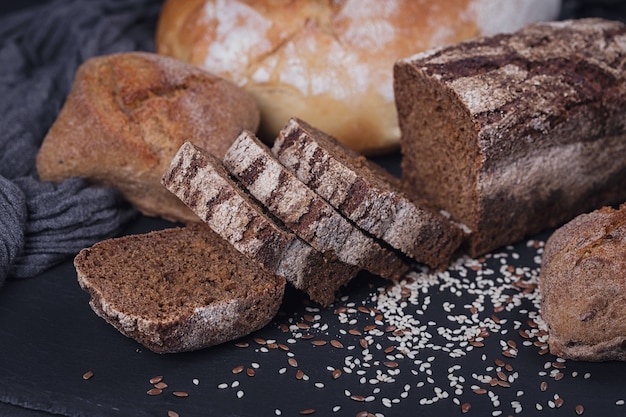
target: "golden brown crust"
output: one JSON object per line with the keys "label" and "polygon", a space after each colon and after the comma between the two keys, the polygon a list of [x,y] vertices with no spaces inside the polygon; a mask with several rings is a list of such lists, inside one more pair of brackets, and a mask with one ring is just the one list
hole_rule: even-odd
{"label": "golden brown crust", "polygon": [[259,120],[258,108],[252,98],[232,83],[183,62],[149,53],[132,52],[93,58],[85,62],[77,72],[72,90],[58,117],[45,138],[37,158],[37,167],[41,180],[59,181],[74,176],[86,178],[95,183],[120,189],[124,196],[145,214],[161,216],[169,220],[198,221],[197,217],[160,184],[160,179],[180,145],[188,140],[220,157],[242,129],[257,129]]}
{"label": "golden brown crust", "polygon": [[549,329],[549,344],[551,353],[565,358],[596,361],[605,360],[626,360],[626,255],[626,202],[618,210],[607,207],[577,217],[557,230],[548,240],[545,247],[540,278],[541,314]]}
{"label": "golden brown crust", "polygon": [[336,0],[303,1],[295,0],[239,0],[224,2],[213,0],[167,0],[158,23],[156,39],[157,52],[191,62],[234,81],[254,95],[261,109],[262,119],[259,137],[271,142],[291,116],[298,117],[338,138],[341,142],[365,154],[383,153],[397,148],[400,134],[393,100],[392,69],[395,60],[435,47],[458,42],[479,35],[501,30],[513,30],[528,22],[557,16],[558,0],[510,0],[503,7],[499,0],[448,0],[443,7],[440,1],[394,0],[390,1]]}

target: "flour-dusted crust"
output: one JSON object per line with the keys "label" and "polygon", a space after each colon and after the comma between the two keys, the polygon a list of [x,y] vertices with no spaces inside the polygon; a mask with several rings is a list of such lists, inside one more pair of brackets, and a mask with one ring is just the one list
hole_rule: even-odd
{"label": "flour-dusted crust", "polygon": [[549,335],[548,341],[551,353],[564,358],[593,361],[626,360],[626,275],[626,203],[617,210],[607,206],[590,213],[580,215],[554,232],[545,245],[540,275],[541,315],[548,327]]}
{"label": "flour-dusted crust", "polygon": [[236,176],[251,194],[298,236],[319,251],[332,253],[341,261],[389,279],[399,279],[408,271],[409,265],[392,250],[386,249],[351,223],[278,161],[267,147],[251,132],[242,132],[234,142],[224,156],[224,164],[231,173]]}
{"label": "flour-dusted crust", "polygon": [[182,222],[200,221],[189,209],[161,185],[160,179],[179,147],[188,140],[221,157],[230,144],[242,129],[256,130],[259,122],[259,111],[253,98],[231,82],[186,63],[171,58],[143,52],[129,52],[91,58],[79,67],[70,93],[59,115],[44,139],[37,158],[37,167],[40,178],[46,181],[61,181],[70,177],[82,177],[100,185],[115,187],[144,214]]}
{"label": "flour-dusted crust", "polygon": [[332,135],[352,148],[366,154],[382,153],[398,147],[399,133],[392,83],[392,68],[396,60],[424,50],[466,40],[475,36],[515,30],[530,22],[553,19],[558,16],[560,0],[449,0],[444,3],[440,0],[230,0],[170,0],[165,2],[157,27],[156,44],[158,53],[188,61],[231,80],[255,96],[262,112],[261,139],[272,141],[290,117],[298,117]]}
{"label": "flour-dusted crust", "polygon": [[395,90],[402,136],[402,171],[407,187],[471,229],[468,248],[470,254],[476,256],[549,227],[555,227],[584,212],[626,200],[626,130],[624,122],[626,111],[626,27],[623,23],[598,19],[576,20],[533,24],[515,33],[481,38],[402,59],[395,64]]}
{"label": "flour-dusted crust", "polygon": [[284,291],[285,280],[260,268],[205,225],[195,224],[182,228],[171,228],[140,235],[131,235],[103,241],[81,251],[74,259],[79,285],[91,296],[90,305],[96,313],[123,334],[135,340],[157,353],[171,353],[196,350],[239,338],[267,325],[273,318],[280,307]]}
{"label": "flour-dusted crust", "polygon": [[231,243],[235,248],[273,273],[283,277],[296,288],[307,292],[311,299],[325,306],[333,301],[338,290],[357,275],[359,268],[344,263],[331,256],[325,256],[284,228],[274,219],[270,218],[256,202],[252,200],[234,179],[229,176],[219,159],[187,141],[178,151],[163,178],[164,185],[177,196],[217,233]]}
{"label": "flour-dusted crust", "polygon": [[422,207],[407,197],[401,190],[397,180],[380,167],[340,143],[336,139],[301,120],[291,118],[281,131],[272,148],[273,153],[281,163],[294,172],[296,176],[350,220],[363,229],[414,259],[435,268],[446,266],[460,245],[463,235],[462,231],[442,215]]}

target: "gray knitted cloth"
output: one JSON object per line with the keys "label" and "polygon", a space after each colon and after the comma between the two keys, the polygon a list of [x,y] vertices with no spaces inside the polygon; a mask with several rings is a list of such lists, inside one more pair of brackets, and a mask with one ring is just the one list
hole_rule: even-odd
{"label": "gray knitted cloth", "polygon": [[57,0],[46,3],[38,8],[5,16],[0,21],[0,145],[0,286],[7,277],[22,278],[35,276],[53,265],[69,258],[85,247],[119,232],[123,226],[136,213],[116,191],[92,186],[79,179],[71,179],[59,184],[38,181],[35,162],[38,149],[48,129],[54,121],[71,87],[76,69],[83,61],[92,56],[131,50],[153,51],[155,25],[162,2],[158,0]]}

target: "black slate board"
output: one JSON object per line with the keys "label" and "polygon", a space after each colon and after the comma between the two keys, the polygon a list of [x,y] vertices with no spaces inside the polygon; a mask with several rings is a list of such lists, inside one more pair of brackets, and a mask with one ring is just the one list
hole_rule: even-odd
{"label": "black slate board", "polygon": [[[522,345],[524,339],[517,331],[531,329],[522,310],[534,308],[528,298],[511,311],[492,313],[493,307],[485,303],[487,310],[480,317],[487,320],[492,314],[507,321],[479,347],[458,360],[431,349],[423,349],[416,359],[387,357],[382,350],[392,344],[383,324],[377,326],[384,333],[371,335],[373,359],[366,361],[359,341],[366,336],[365,326],[375,325],[374,317],[357,309],[374,307],[373,295],[388,283],[364,273],[345,290],[335,306],[317,311],[301,294],[289,288],[279,315],[272,324],[241,341],[249,347],[239,347],[231,343],[197,352],[172,355],[157,355],[121,335],[92,312],[88,305],[88,297],[78,286],[70,260],[33,279],[7,282],[0,292],[0,415],[32,417],[55,414],[73,416],[166,416],[169,409],[183,416],[272,416],[280,409],[282,416],[295,416],[307,409],[315,409],[315,416],[354,416],[363,410],[387,416],[425,416],[462,415],[460,403],[472,403],[468,415],[516,415],[515,400],[523,406],[522,415],[575,415],[575,405],[584,405],[584,415],[618,416],[626,414],[626,407],[619,401],[626,398],[626,386],[621,377],[626,371],[625,363],[586,363],[566,362],[561,381],[540,373],[560,370],[554,367],[555,358],[548,354],[540,355],[541,347]],[[534,248],[521,242],[484,260],[484,265],[494,269],[496,279],[503,279],[497,271],[502,258],[518,267],[535,271],[538,267]],[[623,19],[624,2],[606,1],[602,2],[565,2],[564,17],[592,15]],[[428,296],[432,303],[423,321],[443,322],[447,313],[440,308],[445,301],[455,301],[455,312],[474,299],[465,292],[459,297],[437,286],[431,286],[422,298]],[[519,374],[509,387],[492,387],[472,380],[472,374],[497,375],[496,358],[513,366],[513,371],[501,370],[507,375]],[[124,233],[140,233],[175,225],[161,220],[140,217]],[[360,366],[334,380],[327,366],[342,369],[350,356],[361,359]],[[400,370],[395,382],[373,385],[356,373],[362,370],[367,378]],[[313,335],[313,340],[339,340],[344,347],[314,346],[305,336],[294,343],[288,343],[294,334]],[[145,394],[152,386],[149,379],[161,374],[169,386],[159,397]],[[354,324],[341,324],[335,309],[353,307]],[[455,395],[448,378],[450,374],[465,377],[463,394]],[[509,339],[519,346],[517,359],[502,356],[503,345]],[[420,399],[435,397],[434,386],[447,391],[449,396],[430,405],[420,404]],[[398,157],[393,155],[382,161],[385,166],[398,172]],[[471,385],[481,385],[499,397],[472,393]],[[254,376],[232,373],[240,364],[255,371]],[[281,326],[298,324],[314,327],[284,332]],[[561,408],[550,408],[556,394],[565,400]],[[382,398],[399,399],[390,409]],[[179,389],[190,395],[182,399],[172,394]],[[277,346],[258,343],[258,339],[275,340]],[[415,363],[415,359],[427,362],[434,357],[429,368]],[[296,378],[298,368],[307,374],[308,380]],[[296,368],[288,363],[290,353],[299,362]],[[82,379],[87,370],[95,375],[89,380]],[[360,329],[361,335],[346,333],[348,329]],[[535,238],[540,242],[549,236],[547,232]],[[7,10],[18,2],[3,3]],[[403,393],[407,384],[411,387],[405,399]],[[416,307],[408,306],[404,312],[415,312]],[[543,381],[549,384],[544,392],[540,388]],[[458,373],[451,366],[462,366]]]}

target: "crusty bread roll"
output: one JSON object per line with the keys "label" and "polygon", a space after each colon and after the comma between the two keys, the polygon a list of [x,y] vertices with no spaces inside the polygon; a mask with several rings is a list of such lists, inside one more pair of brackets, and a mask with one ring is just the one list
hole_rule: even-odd
{"label": "crusty bread roll", "polygon": [[626,360],[626,204],[622,204],[618,211],[608,206],[577,217],[554,232],[545,245],[540,275],[541,315],[548,327],[549,335],[548,341],[551,353],[564,358],[593,361],[612,360]]}
{"label": "crusty bread roll", "polygon": [[118,188],[129,201],[145,214],[181,222],[199,221],[198,217],[164,187],[160,180],[180,146],[186,141],[190,141],[221,158],[241,130],[256,130],[259,122],[259,111],[253,98],[233,83],[182,61],[150,53],[130,52],[91,58],[79,67],[70,93],[60,113],[44,139],[37,157],[37,168],[41,180],[60,181],[72,176],[85,178],[97,184]]}
{"label": "crusty bread roll", "polygon": [[259,135],[263,140],[272,141],[291,116],[298,117],[335,137],[352,148],[365,154],[379,154],[397,148],[399,136],[392,84],[392,66],[396,60],[427,49],[464,40],[478,35],[515,30],[532,21],[555,18],[560,8],[560,0],[384,0],[326,0],[310,1],[286,0],[167,0],[162,10],[156,36],[157,52],[191,62],[234,81],[254,95],[261,109],[261,126]]}
{"label": "crusty bread roll", "polygon": [[90,305],[94,312],[126,336],[134,339],[156,353],[171,353],[196,350],[239,338],[261,328],[271,321],[280,307],[284,292],[285,280],[258,267],[257,263],[239,252],[206,225],[198,223],[182,228],[173,228],[105,240],[81,251],[74,260],[79,286],[90,295]]}

